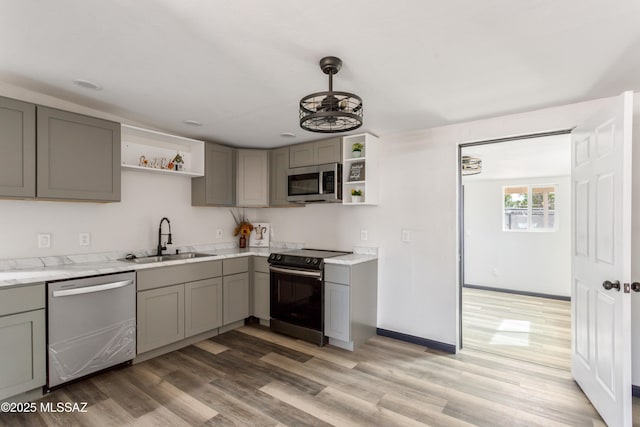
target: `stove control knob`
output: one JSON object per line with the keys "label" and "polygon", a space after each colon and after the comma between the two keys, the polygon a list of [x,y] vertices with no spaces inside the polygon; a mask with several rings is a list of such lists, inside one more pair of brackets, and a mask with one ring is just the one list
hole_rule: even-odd
{"label": "stove control knob", "polygon": [[282,255],[278,254],[276,257],[276,258],[278,261],[282,260]]}
{"label": "stove control knob", "polygon": [[268,257],[269,261],[273,261],[271,260],[275,259],[275,255],[274,254],[270,254],[269,259]]}
{"label": "stove control knob", "polygon": [[305,260],[306,264],[310,264],[311,262],[311,258],[306,258]]}
{"label": "stove control knob", "polygon": [[314,258],[313,260],[313,264],[316,265],[318,265],[319,261],[317,258]]}

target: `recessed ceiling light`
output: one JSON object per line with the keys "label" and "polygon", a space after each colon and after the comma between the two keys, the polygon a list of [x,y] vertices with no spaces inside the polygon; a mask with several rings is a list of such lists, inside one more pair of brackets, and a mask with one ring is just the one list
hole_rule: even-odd
{"label": "recessed ceiling light", "polygon": [[188,119],[190,120],[184,120],[183,123],[192,126],[202,126],[202,123],[198,121]]}
{"label": "recessed ceiling light", "polygon": [[285,133],[281,133],[280,136],[286,138],[291,138],[296,137],[296,134],[289,132],[283,132]]}
{"label": "recessed ceiling light", "polygon": [[96,90],[102,90],[102,87],[98,84],[92,81],[84,79],[77,79],[73,80],[73,83],[84,88]]}

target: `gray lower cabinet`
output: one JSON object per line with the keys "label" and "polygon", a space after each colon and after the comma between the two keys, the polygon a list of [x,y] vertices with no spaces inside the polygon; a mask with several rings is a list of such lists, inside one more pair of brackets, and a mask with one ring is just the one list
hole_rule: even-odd
{"label": "gray lower cabinet", "polygon": [[191,336],[217,328],[221,325],[222,313],[222,260],[213,260],[140,270],[136,273],[137,297],[137,353],[141,354],[182,340]]}
{"label": "gray lower cabinet", "polygon": [[171,286],[139,292],[137,296],[137,350],[138,354],[184,339],[185,335],[184,318],[184,284]]}
{"label": "gray lower cabinet", "polygon": [[223,293],[222,278],[218,277],[185,284],[185,337],[189,337],[222,326],[223,322]]}
{"label": "gray lower cabinet", "polygon": [[45,297],[45,284],[39,284],[15,288],[0,290],[0,356],[0,400],[38,388],[44,385],[46,381],[46,354]]}
{"label": "gray lower cabinet", "polygon": [[34,104],[24,102],[7,98],[0,97],[0,159],[5,159],[0,170],[0,197],[33,198],[36,194],[36,145],[35,122],[36,112]]}
{"label": "gray lower cabinet", "polygon": [[377,259],[352,265],[325,264],[325,309],[324,313],[325,335],[329,337],[329,343],[342,348],[353,350],[370,338],[376,335],[377,321]]}
{"label": "gray lower cabinet", "polygon": [[191,179],[192,198],[192,206],[235,206],[235,187],[235,149],[222,145],[209,142],[205,142],[205,176]]}
{"label": "gray lower cabinet", "polygon": [[37,106],[37,189],[36,194],[38,198],[113,202],[120,201],[121,193],[120,167],[121,159],[121,127],[118,123],[55,109]]}
{"label": "gray lower cabinet", "polygon": [[325,284],[325,335],[329,337],[338,339],[347,342],[351,341],[350,326],[350,285],[327,282]]}
{"label": "gray lower cabinet", "polygon": [[254,259],[253,286],[253,315],[258,318],[264,320],[270,320],[270,283],[269,266],[266,257],[261,257],[255,256]]}
{"label": "gray lower cabinet", "polygon": [[246,272],[223,277],[223,321],[224,325],[246,319],[249,315],[249,273]]}

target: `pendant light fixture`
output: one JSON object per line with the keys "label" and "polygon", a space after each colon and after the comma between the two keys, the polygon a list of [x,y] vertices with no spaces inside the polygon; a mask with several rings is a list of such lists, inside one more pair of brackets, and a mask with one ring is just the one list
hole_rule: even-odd
{"label": "pendant light fixture", "polygon": [[323,72],[329,76],[329,90],[310,94],[300,100],[300,126],[305,130],[322,133],[334,133],[350,131],[359,128],[363,122],[363,103],[361,98],[353,93],[333,91],[333,77],[341,68],[342,62],[338,57],[329,56],[321,59],[319,65]]}
{"label": "pendant light fixture", "polygon": [[478,158],[470,156],[462,156],[461,171],[462,175],[465,176],[478,174],[482,172],[482,160]]}

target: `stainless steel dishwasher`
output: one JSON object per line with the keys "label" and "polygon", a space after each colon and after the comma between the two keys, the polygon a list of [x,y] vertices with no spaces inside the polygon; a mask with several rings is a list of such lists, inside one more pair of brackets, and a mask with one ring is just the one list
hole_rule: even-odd
{"label": "stainless steel dishwasher", "polygon": [[128,361],[134,359],[136,352],[136,303],[135,272],[115,274],[52,282],[47,283],[48,301],[48,373],[47,388],[51,389],[62,384]]}

